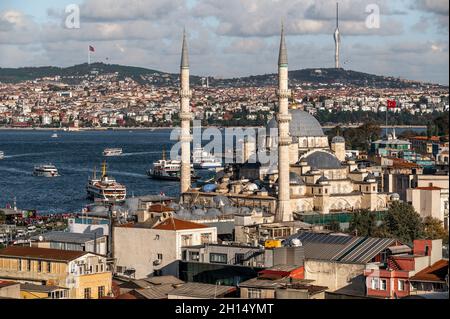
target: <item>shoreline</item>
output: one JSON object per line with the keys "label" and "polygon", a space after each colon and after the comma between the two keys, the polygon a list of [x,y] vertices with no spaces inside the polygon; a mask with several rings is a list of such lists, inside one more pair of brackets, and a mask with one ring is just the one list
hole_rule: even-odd
{"label": "shoreline", "polygon": [[[141,131],[145,131],[168,130],[173,129],[177,127],[116,127],[94,128],[79,128],[76,130],[68,130],[64,128],[56,128],[34,127],[0,127],[0,131],[56,131],[73,132],[73,133],[85,131],[93,132],[98,131],[98,132],[113,131],[134,131],[132,130]],[[380,125],[381,129],[391,128],[408,129],[427,129],[427,125]],[[202,129],[213,128],[225,129],[228,128],[263,128],[263,126],[232,126],[228,127],[220,126],[203,126]],[[323,125],[322,128],[325,129],[331,129],[338,126],[342,128],[356,128],[360,126],[356,125],[348,125],[336,124],[334,125]]]}

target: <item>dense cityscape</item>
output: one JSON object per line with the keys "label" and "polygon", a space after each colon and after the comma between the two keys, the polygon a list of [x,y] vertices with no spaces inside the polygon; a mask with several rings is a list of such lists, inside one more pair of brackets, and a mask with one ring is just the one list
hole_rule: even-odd
{"label": "dense cityscape", "polygon": [[[90,63],[94,47],[89,45],[89,62],[71,67],[0,68],[0,175],[0,203],[8,202],[0,210],[0,299],[218,299],[231,302],[238,300],[314,299],[367,300],[394,299],[448,299],[449,159],[449,86],[373,75],[347,70],[342,65],[339,11],[337,4],[334,55],[335,67],[288,71],[290,60],[289,40],[283,22],[277,37],[278,61],[272,61],[276,74],[225,79],[192,75],[189,32],[183,31],[178,74],[103,63]],[[35,192],[40,201],[57,200],[43,195],[42,184],[69,180],[92,170],[84,165],[101,159],[100,170],[94,168],[83,188],[63,199],[85,204],[82,209],[55,213],[41,212],[22,200],[18,202],[13,192]],[[208,134],[200,145],[195,144],[195,120],[200,120],[205,130],[218,127],[226,142],[227,128],[248,127],[248,135],[236,137],[231,149],[220,140],[220,152],[207,148]],[[135,195],[123,179],[143,179],[159,191]],[[154,152],[158,158],[144,174],[115,169],[120,162],[131,170],[149,160]],[[149,135],[145,149],[126,151],[138,131]],[[209,308],[192,308],[185,302],[177,313],[208,315]],[[57,152],[70,152],[80,166],[69,167]],[[175,155],[167,134],[176,130],[179,150]],[[264,307],[247,309],[245,313],[271,314],[267,302]],[[42,155],[34,153],[30,133],[42,147]],[[84,133],[101,134],[101,144],[91,135],[82,139]],[[32,181],[19,186],[16,181],[26,177]],[[259,128],[257,139],[249,134],[254,127]],[[102,156],[89,156],[93,149]],[[24,171],[31,163],[34,171]]]}

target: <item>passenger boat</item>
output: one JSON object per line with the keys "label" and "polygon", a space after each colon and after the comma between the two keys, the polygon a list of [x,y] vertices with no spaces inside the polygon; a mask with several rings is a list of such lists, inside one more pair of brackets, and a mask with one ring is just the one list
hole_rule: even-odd
{"label": "passenger boat", "polygon": [[101,178],[97,178],[95,168],[91,179],[89,179],[86,189],[89,198],[95,200],[97,199],[108,202],[120,202],[125,201],[126,197],[126,187],[123,185],[117,182],[114,178],[107,175],[106,166],[106,162],[103,162],[102,167],[102,174]]}
{"label": "passenger boat", "polygon": [[222,163],[220,159],[218,159],[214,156],[208,152],[206,152],[203,148],[199,147],[200,148],[194,148],[192,157],[193,167],[196,169],[206,169],[217,168],[222,167]]}
{"label": "passenger boat", "polygon": [[[153,163],[153,167],[146,172],[148,176],[154,179],[163,180],[180,181],[181,175],[181,160],[167,160],[165,154],[165,149],[163,149],[163,154],[162,159],[157,161]],[[192,163],[191,166],[191,180],[196,180],[199,178],[195,174]]]}
{"label": "passenger boat", "polygon": [[53,138],[58,138],[58,134],[56,133],[54,133],[50,136]]}
{"label": "passenger boat", "polygon": [[47,165],[43,165],[35,166],[34,169],[33,174],[34,176],[49,177],[55,177],[59,176],[58,170],[57,169],[54,165],[50,164],[45,164]]}
{"label": "passenger boat", "polygon": [[116,156],[120,156],[122,154],[123,150],[120,148],[106,148],[103,152],[103,156],[109,157]]}
{"label": "passenger boat", "polygon": [[0,160],[3,159],[4,159],[4,152],[2,151],[0,151]]}

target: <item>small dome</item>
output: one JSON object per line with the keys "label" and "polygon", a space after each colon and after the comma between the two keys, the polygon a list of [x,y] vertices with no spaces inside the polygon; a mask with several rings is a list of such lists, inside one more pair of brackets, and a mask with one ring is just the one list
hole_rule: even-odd
{"label": "small dome", "polygon": [[[305,185],[305,184],[302,178],[297,174],[293,172],[290,172],[289,176],[290,180],[290,184],[293,185]],[[279,180],[278,178],[276,181],[276,184],[278,184]]]}
{"label": "small dome", "polygon": [[192,212],[193,215],[198,216],[203,216],[205,215],[205,211],[202,209],[194,209]]}
{"label": "small dome", "polygon": [[329,180],[326,176],[322,176],[317,180],[316,184],[328,184]]}
{"label": "small dome", "polygon": [[221,211],[215,208],[210,208],[209,210],[208,208],[206,215],[211,216],[219,216],[221,215]]}
{"label": "small dome", "polygon": [[397,193],[393,193],[391,196],[391,200],[396,201],[400,200],[400,195]]}
{"label": "small dome", "polygon": [[345,141],[344,137],[340,136],[335,136],[334,138],[333,136],[332,143],[336,144],[337,143],[345,143]]}
{"label": "small dome", "polygon": [[316,151],[304,157],[305,159],[311,167],[322,169],[338,169],[342,168],[340,161],[339,161],[335,155],[325,151]]}
{"label": "small dome", "polygon": [[364,179],[365,183],[366,182],[376,181],[376,177],[373,173],[369,173]]}

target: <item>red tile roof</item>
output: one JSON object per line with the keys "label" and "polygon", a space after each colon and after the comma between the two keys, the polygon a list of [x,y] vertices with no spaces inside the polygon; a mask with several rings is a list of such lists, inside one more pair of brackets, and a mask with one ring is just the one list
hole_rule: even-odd
{"label": "red tile roof", "polygon": [[439,187],[429,186],[427,187],[418,187],[415,189],[422,190],[439,190],[443,189]]}
{"label": "red tile roof", "polygon": [[153,229],[162,230],[170,230],[174,231],[179,230],[196,229],[203,228],[208,228],[205,225],[188,221],[177,219],[172,217],[165,220],[159,224],[153,227]]}
{"label": "red tile roof", "polygon": [[417,273],[412,277],[409,279],[412,281],[420,281],[437,282],[441,282],[445,281],[445,277],[448,273],[449,268],[448,267],[448,260],[443,260],[443,259],[439,261]]}
{"label": "red tile roof", "polygon": [[6,287],[18,284],[20,283],[9,281],[4,281],[0,280],[0,288]]}
{"label": "red tile roof", "polygon": [[21,258],[40,259],[47,260],[64,261],[68,262],[78,258],[88,253],[87,252],[81,251],[75,251],[54,249],[40,248],[34,247],[12,246],[8,247],[0,250],[0,257],[14,257]]}

